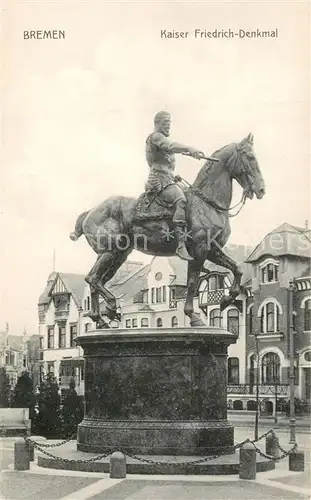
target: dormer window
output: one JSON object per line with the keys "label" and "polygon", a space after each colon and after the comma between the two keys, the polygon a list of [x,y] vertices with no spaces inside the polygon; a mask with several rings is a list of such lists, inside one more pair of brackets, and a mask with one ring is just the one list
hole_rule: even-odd
{"label": "dormer window", "polygon": [[211,275],[208,279],[208,290],[210,291],[214,291],[225,288],[224,287],[224,276],[220,275]]}
{"label": "dormer window", "polygon": [[261,283],[263,284],[277,282],[279,279],[279,265],[277,262],[271,261],[265,261],[261,267],[260,265],[261,271]]}

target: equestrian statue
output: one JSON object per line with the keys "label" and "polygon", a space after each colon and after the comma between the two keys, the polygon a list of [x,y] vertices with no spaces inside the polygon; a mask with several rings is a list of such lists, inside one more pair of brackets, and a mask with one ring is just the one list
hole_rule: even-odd
{"label": "equestrian statue", "polygon": [[[259,200],[265,195],[265,184],[253,150],[253,137],[251,133],[239,142],[227,145],[215,151],[208,159],[203,152],[189,146],[174,142],[169,139],[171,119],[169,112],[161,111],[156,114],[154,120],[154,130],[146,139],[146,158],[150,169],[145,191],[138,199],[121,196],[111,197],[96,207],[81,214],[76,221],[75,230],[69,235],[74,242],[83,234],[90,245],[97,255],[97,261],[84,280],[90,285],[91,295],[91,317],[99,327],[107,327],[106,316],[110,321],[120,319],[117,309],[116,298],[105,286],[134,249],[156,256],[171,256],[175,254],[188,262],[187,287],[187,295],[183,312],[190,318],[190,326],[204,326],[203,322],[194,312],[193,303],[200,275],[206,260],[226,268],[233,273],[233,281],[228,294],[220,301],[222,310],[234,301],[241,291],[241,268],[222,250],[230,235],[231,206],[233,178],[239,183],[243,191],[242,199],[239,204],[241,209],[247,198],[252,199],[254,194]],[[176,154],[183,154],[198,160],[202,159],[206,160],[192,185],[183,185],[181,176],[174,176]],[[99,302],[100,295],[105,299],[106,309],[101,312]]]}

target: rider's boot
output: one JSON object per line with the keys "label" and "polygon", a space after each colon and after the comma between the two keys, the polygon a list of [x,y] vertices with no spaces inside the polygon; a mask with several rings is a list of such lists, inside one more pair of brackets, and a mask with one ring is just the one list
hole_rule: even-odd
{"label": "rider's boot", "polygon": [[186,226],[176,225],[174,229],[175,229],[175,236],[177,240],[177,245],[176,254],[183,260],[191,261],[194,260],[189,254],[185,244],[186,242],[187,228]]}
{"label": "rider's boot", "polygon": [[176,240],[177,240],[177,245],[176,254],[183,260],[190,261],[194,260],[189,254],[186,245],[187,236],[188,232],[187,233],[186,212],[186,200],[182,199],[177,201],[176,206],[175,212],[173,220]]}

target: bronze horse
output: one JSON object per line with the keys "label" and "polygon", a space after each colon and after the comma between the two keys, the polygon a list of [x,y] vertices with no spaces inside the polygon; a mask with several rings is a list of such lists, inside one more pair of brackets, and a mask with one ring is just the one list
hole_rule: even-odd
{"label": "bronze horse", "polygon": [[[229,221],[232,195],[232,182],[235,178],[243,189],[243,199],[256,197],[261,200],[265,193],[264,181],[253,150],[253,138],[251,133],[240,142],[227,145],[216,151],[212,156],[218,158],[218,162],[207,161],[200,170],[194,183],[186,190],[188,223],[187,248],[194,260],[188,262],[187,296],[183,312],[189,317],[191,326],[204,326],[202,320],[194,313],[193,302],[201,272],[204,268],[204,262],[208,260],[231,271],[234,278],[228,295],[223,298],[221,304],[222,310],[235,300],[241,290],[241,269],[222,249],[230,236],[230,225]],[[103,314],[111,320],[119,318],[115,298],[104,285],[112,278],[134,248],[148,254],[159,256],[170,256],[175,254],[176,242],[173,235],[170,217],[162,217],[154,211],[149,219],[142,220],[137,217],[137,199],[119,196],[109,198],[93,209],[80,215],[77,220],[75,230],[70,236],[74,241],[83,234],[92,248],[98,254],[97,261],[85,279],[91,289],[91,316],[93,320],[104,326]],[[106,310],[101,314],[99,306],[99,293],[106,301]],[[149,208],[152,212],[155,203]]]}

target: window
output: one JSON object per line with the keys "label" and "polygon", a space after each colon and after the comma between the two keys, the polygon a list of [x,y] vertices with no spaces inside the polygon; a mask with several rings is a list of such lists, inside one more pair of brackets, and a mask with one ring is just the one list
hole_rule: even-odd
{"label": "window", "polygon": [[228,358],[228,384],[232,384],[237,385],[239,384],[239,359],[235,357],[231,357],[233,358]]}
{"label": "window", "polygon": [[261,282],[264,283],[269,283],[278,281],[279,277],[278,276],[278,265],[271,263],[270,263],[261,268]]}
{"label": "window", "polygon": [[85,332],[86,332],[90,331],[91,327],[91,323],[86,323],[85,326]]}
{"label": "window", "polygon": [[176,300],[176,289],[174,288],[170,288],[170,299],[172,300]]}
{"label": "window", "polygon": [[223,326],[222,325],[222,317],[220,309],[213,309],[210,313],[209,317],[210,319],[210,326],[219,327]]}
{"label": "window", "polygon": [[253,333],[253,305],[251,305],[248,311],[246,318],[247,334],[252,335]]}
{"label": "window", "polygon": [[156,290],[156,303],[158,303],[162,302],[162,287],[157,287]]}
{"label": "window", "polygon": [[236,335],[240,334],[239,333],[239,314],[238,310],[234,309],[230,309],[227,314],[227,327],[228,331]]}
{"label": "window", "polygon": [[220,275],[213,275],[208,278],[208,291],[214,291],[225,288],[224,287],[224,277]]}
{"label": "window", "polygon": [[48,335],[48,343],[47,347],[53,349],[54,349],[54,327],[48,327],[47,333]]}
{"label": "window", "polygon": [[155,301],[155,289],[153,286],[151,289],[151,302],[154,303]]}
{"label": "window", "polygon": [[126,319],[126,328],[131,328],[131,319]]}
{"label": "window", "polygon": [[178,320],[176,316],[173,316],[171,322],[172,327],[177,327],[178,325]]}
{"label": "window", "polygon": [[157,327],[162,327],[163,325],[162,318],[158,318],[156,322]]}
{"label": "window", "polygon": [[50,374],[54,375],[54,362],[49,362],[47,365],[47,373]]}
{"label": "window", "polygon": [[149,327],[149,322],[148,318],[142,318],[141,321],[141,326],[142,328]]}
{"label": "window", "polygon": [[59,348],[65,348],[66,346],[66,327],[64,326],[59,326]]}
{"label": "window", "polygon": [[311,331],[311,299],[309,299],[305,302],[304,307],[304,331]]}
{"label": "window", "polygon": [[75,347],[76,345],[75,340],[77,336],[77,324],[72,324],[74,325],[70,325],[70,345],[71,347]]}
{"label": "window", "polygon": [[132,326],[133,328],[137,328],[138,325],[137,318],[133,318],[132,321]]}
{"label": "window", "polygon": [[261,319],[261,333],[275,333],[279,331],[279,321],[280,309],[277,304],[273,302],[269,302],[262,307],[261,312],[260,321]]}
{"label": "window", "polygon": [[162,296],[163,302],[166,302],[166,286],[163,286],[162,289]]}
{"label": "window", "polygon": [[264,355],[262,359],[261,367],[262,377],[262,384],[273,384],[280,383],[280,360],[278,355],[271,352]]}
{"label": "window", "polygon": [[44,348],[44,341],[43,337],[40,337],[39,340],[39,348],[42,349]]}
{"label": "window", "polygon": [[90,297],[88,296],[86,301],[87,311],[91,310],[90,309]]}
{"label": "window", "polygon": [[148,292],[147,290],[143,292],[142,301],[144,303],[148,303]]}

